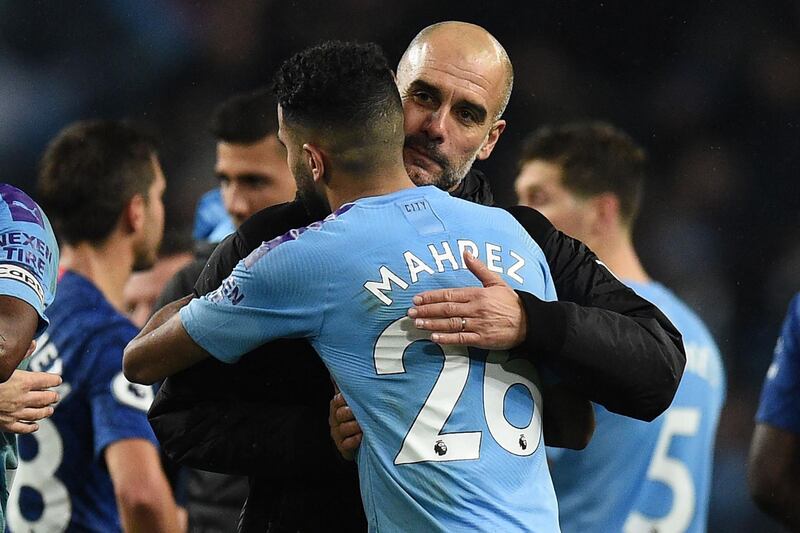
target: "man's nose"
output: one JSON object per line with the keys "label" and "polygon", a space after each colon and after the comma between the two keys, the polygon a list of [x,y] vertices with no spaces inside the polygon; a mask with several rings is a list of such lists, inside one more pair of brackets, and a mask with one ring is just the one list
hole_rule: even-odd
{"label": "man's nose", "polygon": [[447,132],[446,129],[446,114],[442,108],[440,108],[430,113],[424,123],[423,126],[424,131],[430,139],[440,144],[444,141]]}
{"label": "man's nose", "polygon": [[226,209],[231,216],[235,218],[246,219],[249,215],[249,204],[240,187],[236,184],[232,182],[229,186],[224,197]]}

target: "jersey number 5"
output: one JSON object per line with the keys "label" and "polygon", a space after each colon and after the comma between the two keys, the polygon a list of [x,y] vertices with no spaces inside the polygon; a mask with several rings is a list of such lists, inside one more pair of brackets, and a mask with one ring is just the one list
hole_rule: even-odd
{"label": "jersey number 5", "polygon": [[[542,429],[542,396],[535,384],[537,377],[535,367],[524,359],[509,360],[508,352],[490,352],[487,357],[483,382],[484,414],[491,436],[504,449],[518,456],[532,455],[539,446]],[[467,384],[471,362],[466,346],[443,346],[444,365],[425,403],[408,431],[394,462],[399,465],[427,461],[449,461],[479,459],[482,431],[441,433]],[[376,370],[380,376],[405,373],[403,359],[406,349],[417,341],[429,342],[427,333],[417,329],[409,318],[404,317],[392,323],[382,332],[375,345],[373,356]],[[526,427],[515,427],[504,416],[505,393],[516,384],[526,387],[534,401],[533,416]]]}
{"label": "jersey number 5", "polygon": [[647,476],[649,480],[660,481],[669,487],[673,493],[672,507],[665,517],[654,519],[634,510],[624,524],[624,533],[648,533],[653,531],[680,532],[686,531],[691,523],[695,509],[695,489],[691,473],[684,463],[668,455],[673,436],[691,437],[697,433],[700,423],[700,411],[696,408],[673,408],[668,412],[660,433],[653,458],[648,469]]}

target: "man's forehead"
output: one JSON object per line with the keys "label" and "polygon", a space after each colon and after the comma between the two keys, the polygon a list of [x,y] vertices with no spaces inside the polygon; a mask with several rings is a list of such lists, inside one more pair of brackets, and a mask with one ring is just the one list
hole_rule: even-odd
{"label": "man's forehead", "polygon": [[560,186],[561,180],[561,168],[555,163],[536,159],[526,162],[523,166],[517,179],[517,183],[524,186],[548,186],[556,187]]}
{"label": "man's forehead", "polygon": [[422,43],[409,50],[398,69],[398,83],[403,89],[416,81],[423,81],[443,91],[458,89],[474,94],[484,101],[494,103],[501,98],[504,87],[504,72],[502,66],[493,58],[492,54],[480,53],[471,56],[456,48],[444,47],[434,48],[430,43]]}

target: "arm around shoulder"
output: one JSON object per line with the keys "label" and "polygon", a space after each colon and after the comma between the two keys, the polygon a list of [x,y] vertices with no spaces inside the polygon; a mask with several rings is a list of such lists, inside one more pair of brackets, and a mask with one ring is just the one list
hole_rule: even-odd
{"label": "arm around shoulder", "polygon": [[527,319],[527,333],[523,349],[544,358],[561,377],[586,394],[587,398],[604,406],[613,412],[643,420],[652,420],[669,407],[682,377],[686,359],[681,334],[657,307],[639,296],[615,277],[585,245],[556,230],[544,216],[532,209],[519,206],[508,210],[528,232],[545,254],[559,298],[558,302],[544,302],[533,296],[520,292]]}

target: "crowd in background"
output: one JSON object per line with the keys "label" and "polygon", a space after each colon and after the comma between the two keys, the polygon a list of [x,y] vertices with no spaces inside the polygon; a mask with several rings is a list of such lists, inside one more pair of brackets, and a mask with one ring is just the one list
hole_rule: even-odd
{"label": "crowd in background", "polygon": [[789,298],[797,291],[800,266],[800,202],[796,177],[800,136],[800,5],[791,1],[683,2],[635,6],[612,3],[411,1],[391,4],[353,0],[340,2],[172,1],[0,2],[0,165],[4,181],[32,191],[36,162],[49,138],[71,120],[95,117],[131,117],[151,122],[162,138],[161,156],[169,184],[166,197],[168,229],[189,233],[198,197],[217,184],[213,175],[214,143],[207,126],[212,108],[233,93],[263,85],[283,58],[311,44],[329,38],[376,41],[395,62],[415,32],[436,20],[457,19],[482,24],[504,44],[515,67],[515,87],[506,115],[509,125],[491,159],[477,166],[487,172],[500,205],[515,203],[512,184],[521,140],[538,125],[591,118],[609,120],[624,129],[649,151],[650,167],[643,213],[635,239],[646,268],[690,304],[712,329],[726,361],[729,393],[719,432],[709,529],[724,531],[769,528],[750,502],[744,481],[746,456],[758,394]]}

